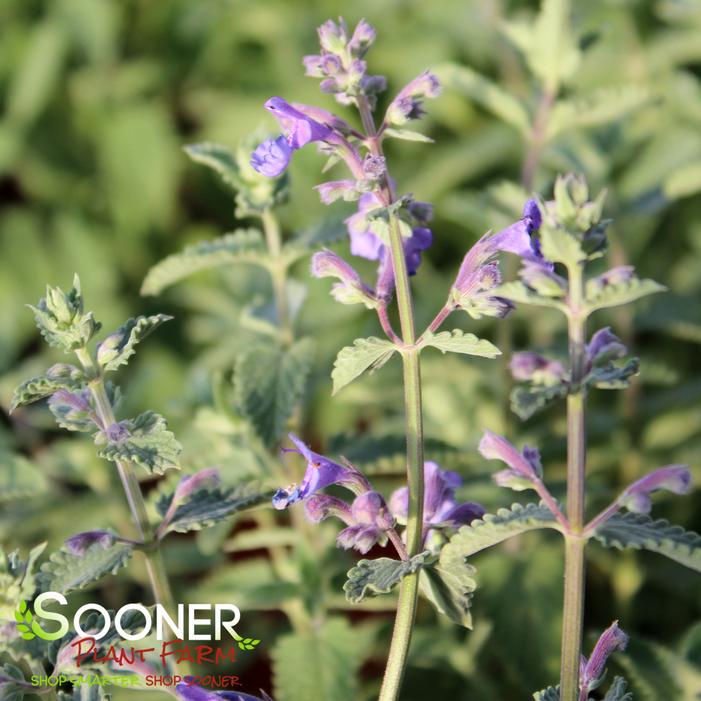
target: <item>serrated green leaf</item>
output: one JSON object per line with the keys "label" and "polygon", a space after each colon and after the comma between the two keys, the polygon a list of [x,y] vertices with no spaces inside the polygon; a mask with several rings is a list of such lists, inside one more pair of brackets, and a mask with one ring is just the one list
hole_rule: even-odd
{"label": "serrated green leaf", "polygon": [[333,390],[333,395],[367,370],[373,371],[378,369],[386,363],[398,348],[390,341],[374,337],[355,339],[352,346],[346,346],[339,351],[332,370]]}
{"label": "serrated green leaf", "polygon": [[628,512],[615,514],[591,534],[606,547],[643,549],[659,553],[693,570],[701,572],[701,535],[684,529],[663,519],[655,520],[644,514]]}
{"label": "serrated green leaf", "polygon": [[211,143],[198,143],[184,146],[184,152],[194,161],[204,165],[212,169],[219,175],[225,183],[235,190],[240,187],[239,169],[232,151],[223,145]]}
{"label": "serrated green leaf", "polygon": [[522,281],[512,281],[502,284],[493,290],[493,294],[497,296],[503,297],[516,303],[547,307],[558,309],[564,312],[566,311],[566,306],[555,298],[541,295],[527,286]]}
{"label": "serrated green leaf", "polygon": [[622,366],[618,366],[611,362],[599,367],[593,368],[584,379],[584,384],[589,387],[595,387],[601,389],[626,389],[630,384],[631,378],[638,374],[640,364],[638,358],[631,358]]}
{"label": "serrated green leaf", "polygon": [[489,79],[466,66],[450,63],[437,66],[434,71],[439,78],[445,89],[453,89],[467,96],[505,122],[515,127],[523,134],[528,133],[530,121],[528,112],[520,100]]}
{"label": "serrated green leaf", "polygon": [[134,548],[130,543],[118,542],[106,548],[99,543],[95,543],[87,548],[84,554],[80,555],[73,554],[66,549],[62,549],[52,554],[48,562],[43,564],[38,575],[40,587],[45,591],[49,590],[65,593],[78,589],[82,589],[105,576],[116,572],[127,564],[132,555]]}
{"label": "serrated green leaf", "polygon": [[[186,502],[178,506],[162,535],[169,532],[184,532],[201,530],[236,514],[264,503],[268,503],[272,497],[272,492],[261,488],[259,484],[247,484],[228,489],[201,490],[192,494]],[[160,497],[156,506],[157,510],[162,517],[166,514],[173,498],[173,493]]]}
{"label": "serrated green leaf", "polygon": [[547,226],[543,226],[540,232],[542,251],[546,259],[553,262],[557,262],[573,267],[578,265],[586,259],[586,255],[583,250],[578,240],[572,235],[562,229]]}
{"label": "serrated green leaf", "polygon": [[559,529],[556,519],[549,509],[543,504],[530,503],[524,506],[520,504],[513,504],[510,509],[499,509],[496,514],[487,514],[480,519],[460,528],[457,533],[452,536],[441,552],[442,557],[449,558],[468,557],[482,550],[493,546],[509,538],[531,530],[547,528]]}
{"label": "serrated green leaf", "polygon": [[166,421],[163,417],[153,411],[146,411],[135,419],[121,422],[123,427],[129,432],[129,436],[122,440],[108,443],[98,451],[98,456],[111,461],[125,460],[141,466],[150,473],[161,474],[171,468],[179,468],[179,455],[182,451],[182,447],[172,432],[168,431]]}
{"label": "serrated green leaf", "polygon": [[250,346],[237,355],[234,373],[234,400],[239,411],[251,424],[262,441],[268,445],[274,444],[280,437],[290,417],[304,394],[307,378],[312,367],[315,343],[309,338],[302,338],[287,349],[275,344]]}
{"label": "serrated green leaf", "polygon": [[607,285],[602,288],[591,281],[586,286],[586,309],[588,313],[600,309],[629,303],[648,295],[664,291],[665,287],[650,279],[640,279],[635,277],[631,280],[614,285]]}
{"label": "serrated green leaf", "polygon": [[466,557],[456,549],[448,549],[444,547],[441,551],[438,562],[422,569],[420,576],[421,594],[431,602],[438,612],[446,616],[455,623],[470,629],[472,628],[471,606],[473,594],[477,586],[475,578],[476,570],[472,565],[468,563]]}
{"label": "serrated green leaf", "polygon": [[406,129],[400,129],[388,128],[383,131],[383,136],[403,140],[426,143],[432,143],[435,141],[422,133]]}
{"label": "serrated green leaf", "polygon": [[559,100],[553,108],[548,123],[547,138],[551,139],[563,132],[603,125],[620,119],[644,105],[650,100],[650,92],[646,87],[632,84],[619,87],[612,87],[602,88],[590,95],[567,100]]}
{"label": "serrated green leaf", "polygon": [[510,406],[512,411],[522,420],[527,420],[540,411],[546,408],[554,402],[566,396],[568,392],[568,387],[565,383],[554,385],[521,385],[514,387],[510,394]]}
{"label": "serrated green leaf", "polygon": [[443,353],[450,352],[483,357],[490,358],[494,358],[500,355],[501,351],[489,341],[479,338],[473,334],[464,332],[458,329],[440,332],[436,334],[426,333],[423,337],[421,347],[429,346],[434,347],[442,351]]}
{"label": "serrated green leaf", "polygon": [[417,571],[424,566],[432,557],[430,551],[424,551],[407,560],[396,560],[384,557],[371,560],[361,559],[347,574],[348,578],[343,587],[347,600],[353,603],[358,603],[365,598],[388,593],[401,582],[404,577]]}
{"label": "serrated green leaf", "polygon": [[628,686],[626,681],[622,677],[618,676],[614,678],[611,686],[604,697],[603,701],[633,701],[633,694],[627,690]]}
{"label": "serrated green leaf", "polygon": [[20,455],[0,451],[0,504],[35,497],[47,491],[48,482],[45,473],[32,462]]}
{"label": "serrated green leaf", "polygon": [[141,293],[145,295],[156,295],[167,287],[195,273],[209,269],[239,263],[265,264],[267,257],[267,251],[261,231],[254,229],[239,229],[234,232],[213,240],[189,246],[180,253],[169,256],[149,270],[141,288]]}
{"label": "serrated green leaf", "polygon": [[46,374],[32,378],[22,383],[14,392],[10,406],[10,414],[17,408],[37,401],[49,396],[60,389],[75,390],[81,388],[85,381],[85,376],[83,372],[74,366],[62,364],[51,367]]}
{"label": "serrated green leaf", "polygon": [[559,687],[549,687],[545,689],[535,693],[532,697],[537,701],[560,701]]}
{"label": "serrated green leaf", "polygon": [[103,368],[105,372],[114,371],[127,363],[129,359],[135,352],[135,346],[165,322],[170,320],[174,317],[161,314],[149,316],[143,316],[128,319],[117,331],[102,342],[98,348],[97,357],[98,362]]}
{"label": "serrated green leaf", "polygon": [[365,649],[369,642],[364,632],[352,627],[345,619],[331,618],[321,625],[313,626],[306,632],[289,634],[280,637],[271,653],[275,688],[274,698],[288,701],[358,701],[358,670],[366,654]]}

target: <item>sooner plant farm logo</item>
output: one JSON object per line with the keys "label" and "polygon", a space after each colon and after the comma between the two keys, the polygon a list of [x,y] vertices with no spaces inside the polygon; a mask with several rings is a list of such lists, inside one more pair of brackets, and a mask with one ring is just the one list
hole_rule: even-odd
{"label": "sooner plant farm logo", "polygon": [[[140,641],[155,632],[156,640],[163,643],[161,657],[165,658],[166,647],[176,641],[221,641],[226,635],[236,642],[240,650],[254,650],[261,640],[239,635],[234,628],[241,619],[240,609],[233,604],[178,604],[174,619],[160,603],[150,609],[139,603],[130,603],[113,612],[94,602],[82,605],[75,613],[72,620],[73,628],[79,639],[74,645],[87,641],[94,643],[101,640],[114,631],[125,641]],[[35,637],[48,641],[59,640],[70,631],[70,620],[62,613],[49,610],[44,606],[51,602],[63,606],[67,606],[67,600],[61,593],[49,591],[41,594],[34,600],[33,611],[23,599],[15,611],[18,632],[23,639],[32,641]],[[101,628],[84,630],[81,622],[87,613],[99,613],[102,619]],[[53,629],[47,631],[39,621],[48,623]],[[135,622],[140,616],[142,625],[139,631]],[[197,646],[212,652],[212,646]],[[154,647],[139,652],[155,651]],[[195,661],[214,661],[209,659],[203,660],[191,658]],[[213,636],[208,630],[213,626]],[[200,633],[206,626],[208,631]]]}

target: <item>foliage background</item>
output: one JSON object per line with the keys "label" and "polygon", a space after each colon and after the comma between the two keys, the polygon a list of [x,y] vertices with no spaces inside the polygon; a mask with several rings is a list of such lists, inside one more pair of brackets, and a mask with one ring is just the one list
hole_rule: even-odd
{"label": "foliage background", "polygon": [[[5,0],[0,6],[0,296],[0,398],[5,409],[16,383],[47,363],[25,303],[36,303],[46,283],[66,285],[78,270],[88,302],[108,329],[137,313],[164,311],[177,318],[150,340],[124,378],[129,410],[156,409],[167,416],[186,447],[185,464],[195,468],[215,462],[233,478],[256,469],[251,454],[224,419],[212,390],[212,376],[230,378],[233,357],[249,338],[240,321],[252,297],[269,295],[266,279],[242,266],[194,277],[155,299],[138,296],[147,270],[165,255],[235,227],[231,195],[210,172],[188,161],[181,145],[207,139],[232,146],[259,126],[274,128],[261,106],[270,95],[336,108],[303,73],[300,57],[315,50],[315,26],[343,12],[351,24],[364,15],[378,29],[379,39],[370,56],[372,71],[388,75],[391,95],[422,69],[452,62],[472,67],[535,108],[539,90],[501,29],[504,18],[530,17],[537,3],[474,0],[325,2],[220,0],[149,2],[137,0]],[[586,174],[594,191],[608,187],[607,210],[614,220],[611,257],[667,285],[670,292],[596,320],[613,326],[643,359],[641,378],[621,397],[598,393],[590,414],[590,509],[602,504],[621,484],[660,464],[700,462],[701,224],[701,4],[696,0],[593,0],[574,4],[576,32],[590,45],[565,97],[598,95],[596,104],[614,118],[574,120],[544,148],[533,189],[547,194],[557,171],[572,170]],[[455,698],[516,699],[557,679],[562,559],[559,542],[536,534],[480,556],[474,632],[456,631],[422,606],[404,698],[420,699],[430,692]],[[481,233],[510,220],[527,144],[515,129],[470,95],[447,86],[423,126],[437,144],[398,143],[390,148],[391,169],[402,189],[436,205],[435,242],[415,283],[420,323],[428,321],[440,304],[465,250]],[[337,592],[352,558],[327,549],[328,529],[317,529],[314,557],[294,532],[276,530],[281,543],[296,545],[289,560],[300,585],[291,593],[269,581],[262,550],[222,554],[221,542],[256,527],[249,519],[210,536],[178,539],[167,554],[180,599],[233,597],[262,647],[236,664],[248,691],[271,686],[270,650],[276,650],[278,684],[303,683],[314,650],[291,663],[284,644],[289,625],[279,610],[289,595],[313,610],[315,597],[324,598],[326,610],[346,609]],[[697,575],[645,554],[605,552],[591,547],[586,624],[593,633],[618,616],[634,642],[618,664],[639,670],[635,699],[692,699],[701,690],[701,601]],[[42,406],[3,417],[0,426],[0,530],[4,546],[24,549],[46,538],[53,549],[75,531],[126,519],[121,495],[113,492],[109,465],[96,459],[89,443],[61,435]],[[377,333],[374,320],[353,308],[338,308],[319,281],[311,283],[297,326],[317,339],[317,355],[300,425],[315,446],[357,458],[388,491],[401,481],[400,375],[395,365],[330,399],[329,370],[336,351],[357,336]],[[540,445],[555,492],[564,467],[564,415],[559,407],[522,425],[505,410],[507,392],[498,362],[430,356],[425,365],[426,423],[432,458],[466,476],[465,495],[495,509],[510,498],[489,484],[490,468],[474,451],[484,426]],[[352,623],[351,631],[338,622],[340,666],[360,670],[360,698],[372,698],[392,620],[390,612],[336,612]],[[286,232],[303,230],[327,215],[310,186],[319,182],[320,156],[308,148],[296,155],[291,169],[292,198],[279,212]],[[517,310],[511,325],[515,348],[565,347],[558,316]],[[99,598],[118,603],[141,585],[144,575],[134,563],[126,574],[102,582]],[[674,520],[692,530],[701,527],[699,494],[674,501]],[[478,333],[498,342],[496,324],[479,322]],[[659,499],[657,516],[672,515],[671,501]],[[307,285],[306,262],[299,263],[295,275]]]}

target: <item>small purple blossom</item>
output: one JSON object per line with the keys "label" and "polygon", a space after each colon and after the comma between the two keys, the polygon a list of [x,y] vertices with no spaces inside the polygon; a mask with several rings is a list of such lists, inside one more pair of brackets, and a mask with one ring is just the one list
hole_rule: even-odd
{"label": "small purple blossom", "polygon": [[109,443],[119,443],[129,438],[130,434],[129,430],[120,422],[116,422],[106,427],[103,433]]}
{"label": "small purple blossom", "polygon": [[[454,490],[462,484],[462,477],[455,472],[442,470],[435,462],[425,462],[424,467],[425,488],[424,493],[424,531],[431,528],[448,527],[456,528],[461,525],[468,524],[485,514],[485,509],[480,505],[473,502],[458,503]],[[395,491],[390,498],[390,510],[400,523],[405,523],[407,518],[409,493],[408,487],[402,487]]]}
{"label": "small purple blossom", "polygon": [[356,497],[350,507],[351,523],[337,535],[337,543],[341,548],[348,549],[354,548],[365,555],[376,543],[384,544],[387,538],[386,531],[394,526],[394,520],[383,497],[377,491],[368,491]]}
{"label": "small purple blossom", "polygon": [[593,334],[589,343],[586,347],[586,355],[590,366],[600,364],[616,358],[620,358],[626,355],[627,349],[616,335],[612,333],[608,326],[599,330]]}
{"label": "small purple blossom", "polygon": [[651,500],[649,496],[653,491],[664,490],[680,495],[687,494],[691,486],[691,474],[687,465],[669,465],[655,470],[629,486],[618,499],[618,503],[631,511],[638,513],[649,513],[651,509]]}
{"label": "small purple blossom", "polygon": [[617,266],[598,276],[590,280],[586,285],[596,291],[600,291],[606,287],[616,285],[623,284],[631,281],[635,275],[635,270],[633,266]]}
{"label": "small purple blossom", "polygon": [[353,55],[358,57],[362,57],[372,45],[376,38],[376,31],[366,20],[361,19],[358,23],[348,44],[348,47]]}
{"label": "small purple blossom", "polygon": [[352,519],[350,506],[346,502],[339,498],[321,493],[311,495],[304,501],[305,515],[310,522],[315,523],[319,523],[327,518],[332,517],[338,518],[348,525],[352,525]]}
{"label": "small purple blossom", "polygon": [[293,151],[284,135],[280,135],[278,138],[263,141],[253,152],[250,163],[253,168],[258,172],[267,177],[276,177],[282,174],[288,167]]}
{"label": "small purple blossom", "polygon": [[580,686],[587,691],[596,688],[604,673],[606,663],[611,654],[617,650],[622,651],[627,647],[628,637],[618,626],[618,621],[615,621],[609,628],[604,631],[598,640],[588,660],[582,659],[580,671]]}
{"label": "small purple blossom", "polygon": [[332,294],[337,301],[346,304],[364,303],[368,308],[374,308],[377,304],[377,300],[372,289],[366,286],[352,266],[332,251],[325,249],[312,255],[311,272],[313,276],[318,278],[329,277],[337,278],[340,282],[336,283],[332,289]]}
{"label": "small purple blossom", "polygon": [[103,549],[107,549],[113,545],[117,538],[113,533],[105,530],[94,530],[79,533],[65,540],[65,546],[68,551],[74,555],[79,556],[84,555],[88,548],[95,544],[99,544]]}
{"label": "small purple blossom", "polygon": [[205,489],[214,489],[220,485],[220,477],[218,469],[214,468],[207,468],[181,478],[173,496],[173,502],[182,503],[195,493]]}
{"label": "small purple blossom", "polygon": [[[486,429],[479,445],[479,452],[488,460],[499,460],[507,464],[509,469],[498,472],[494,477],[495,481],[501,486],[524,489],[531,484],[540,481],[542,471],[539,452],[536,448],[524,447],[523,451],[518,451],[512,444],[503,437]],[[526,481],[520,488],[519,478]]]}
{"label": "small purple blossom", "polygon": [[333,132],[330,127],[317,121],[291,105],[281,97],[272,97],[265,103],[265,107],[277,119],[290,147],[295,150],[304,146],[313,141],[321,141],[332,138]]}
{"label": "small purple blossom", "polygon": [[518,381],[528,381],[538,384],[551,385],[556,384],[564,380],[567,376],[567,371],[564,365],[559,361],[548,359],[535,352],[526,351],[514,353],[509,365],[514,379]]}
{"label": "small purple blossom", "polygon": [[281,510],[298,501],[303,500],[327,486],[334,484],[342,484],[348,486],[358,485],[359,476],[353,469],[334,462],[324,456],[314,452],[294,434],[289,434],[289,438],[295,445],[296,449],[285,449],[285,452],[294,452],[303,456],[307,462],[307,467],[301,483],[278,489],[273,496],[272,503],[275,509]]}
{"label": "small purple blossom", "polygon": [[438,78],[431,72],[426,70],[407,84],[397,95],[389,106],[385,116],[385,124],[401,126],[412,120],[418,119],[426,113],[423,107],[423,100],[436,97],[440,94],[441,87]]}
{"label": "small purple blossom", "polygon": [[353,180],[344,179],[346,180],[331,181],[314,186],[318,193],[323,204],[331,204],[337,200],[342,199],[346,201],[350,201],[358,199],[357,182]]}

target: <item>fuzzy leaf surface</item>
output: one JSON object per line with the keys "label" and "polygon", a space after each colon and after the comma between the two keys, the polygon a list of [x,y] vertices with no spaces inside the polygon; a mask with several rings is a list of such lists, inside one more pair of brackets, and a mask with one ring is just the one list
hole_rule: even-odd
{"label": "fuzzy leaf surface", "polygon": [[458,329],[453,330],[440,332],[436,334],[428,333],[426,334],[422,343],[422,347],[429,346],[437,348],[444,353],[449,352],[490,358],[494,358],[502,353],[497,347],[487,340],[479,338],[473,334],[464,332]]}
{"label": "fuzzy leaf surface", "polygon": [[332,370],[333,390],[333,395],[367,370],[373,371],[383,366],[391,357],[397,349],[395,345],[389,341],[374,337],[355,339],[352,346],[346,346],[339,351]]}
{"label": "fuzzy leaf surface", "polygon": [[368,597],[389,593],[404,577],[417,571],[426,565],[431,556],[430,551],[424,551],[407,560],[397,560],[383,557],[370,560],[362,559],[348,573],[348,578],[343,587],[347,600],[353,603],[357,603]]}
{"label": "fuzzy leaf surface", "polygon": [[117,330],[113,336],[115,340],[114,346],[108,349],[103,348],[103,352],[99,354],[100,363],[105,371],[113,371],[126,364],[131,356],[134,355],[136,345],[158,328],[162,324],[174,318],[163,314],[131,318]]}

